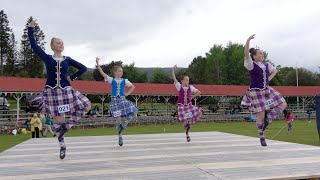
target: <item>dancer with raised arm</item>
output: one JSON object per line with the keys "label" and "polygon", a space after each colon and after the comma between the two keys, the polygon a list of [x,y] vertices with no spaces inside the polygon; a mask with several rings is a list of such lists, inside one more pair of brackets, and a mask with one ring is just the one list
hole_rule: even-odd
{"label": "dancer with raised arm", "polygon": [[178,81],[175,74],[175,70],[178,66],[176,64],[172,69],[172,75],[174,82],[176,88],[178,92],[178,103],[177,101],[178,112],[179,122],[183,123],[184,130],[186,135],[187,142],[190,142],[190,137],[189,132],[192,125],[200,118],[203,113],[203,109],[192,105],[191,100],[201,94],[201,92],[193,86],[189,84],[189,77],[185,75],[180,76]]}
{"label": "dancer with raised arm", "polygon": [[254,39],[255,35],[251,35],[247,40],[244,51],[245,55],[244,66],[248,70],[250,78],[250,88],[246,92],[242,100],[241,104],[246,106],[252,111],[256,113],[257,119],[256,123],[260,138],[260,142],[262,146],[267,146],[267,144],[264,136],[264,132],[267,127],[272,121],[274,119],[279,116],[282,111],[286,108],[287,104],[281,94],[273,88],[269,86],[269,83],[276,74],[278,70],[268,62],[265,61],[264,54],[262,50],[254,48],[250,48],[250,40]]}
{"label": "dancer with raised arm", "polygon": [[[118,133],[119,138],[118,143],[121,147],[123,144],[122,131],[127,127],[128,123],[137,117],[138,108],[130,101],[126,99],[126,96],[130,95],[135,88],[135,87],[128,79],[124,79],[122,78],[123,74],[123,69],[119,66],[114,66],[113,69],[114,77],[111,77],[104,72],[103,71],[99,64],[100,57],[99,59],[97,56],[96,61],[96,66],[101,75],[103,76],[104,80],[110,84],[112,89],[111,96],[110,109],[112,117],[116,118],[116,126]],[[125,92],[125,87],[130,87],[129,91]],[[121,117],[123,117],[126,119],[123,123]]]}
{"label": "dancer with raised arm", "polygon": [[[52,38],[50,45],[53,51],[53,55],[46,54],[38,45],[34,36],[34,28],[38,25],[36,21],[32,20],[28,29],[28,35],[32,49],[42,60],[46,67],[47,79],[44,92],[37,96],[34,101],[39,102],[39,112],[48,114],[52,116],[54,121],[54,125],[60,146],[60,158],[64,159],[66,155],[66,146],[64,140],[64,135],[83,114],[91,108],[91,103],[89,99],[76,90],[72,88],[71,83],[73,81],[80,77],[87,69],[84,65],[73,59],[67,56],[63,56],[62,53],[64,49],[64,45],[62,40],[58,38]],[[72,66],[78,69],[78,71],[70,76],[68,74],[68,69]],[[66,114],[71,115],[71,118],[66,121],[64,119]]]}

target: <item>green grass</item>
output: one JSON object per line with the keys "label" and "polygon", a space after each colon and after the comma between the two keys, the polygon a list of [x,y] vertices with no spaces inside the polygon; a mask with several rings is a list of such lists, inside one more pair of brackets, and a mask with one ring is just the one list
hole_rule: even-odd
{"label": "green grass", "polygon": [[[305,144],[311,145],[320,146],[320,142],[318,136],[315,119],[309,124],[306,120],[293,121],[293,134],[287,134],[287,129],[285,121],[276,121],[272,123],[266,131],[265,135],[267,139],[271,139],[284,125],[286,127],[273,139],[276,140]],[[197,124],[192,127],[191,132],[198,132],[217,131],[236,134],[250,136],[255,137],[259,137],[254,123],[240,122],[231,122],[229,123],[202,123]],[[182,125],[178,124],[174,125],[159,125],[139,126],[135,126],[127,128],[124,132],[124,134],[145,134],[168,133],[183,133]],[[67,133],[67,137],[74,136],[89,136],[112,135],[116,134],[115,128],[98,128],[96,129],[75,129]],[[30,134],[25,135],[10,136],[6,135],[0,136],[0,152],[5,150],[30,138]]]}
{"label": "green grass", "polygon": [[27,134],[29,135],[19,135],[15,136],[11,135],[0,135],[0,152],[1,152],[14,146],[29,139],[31,135]]}

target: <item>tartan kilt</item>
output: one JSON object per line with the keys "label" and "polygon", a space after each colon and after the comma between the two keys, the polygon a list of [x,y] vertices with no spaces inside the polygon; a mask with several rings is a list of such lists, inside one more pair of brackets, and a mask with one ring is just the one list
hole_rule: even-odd
{"label": "tartan kilt", "polygon": [[[49,114],[53,116],[61,116],[66,114],[71,115],[73,120],[77,120],[81,118],[82,115],[86,112],[85,108],[92,104],[91,103],[89,99],[78,91],[74,89],[71,87],[66,87],[65,89],[59,88],[51,89],[53,88],[47,88],[39,95],[32,101],[34,101],[38,103],[38,109],[40,112]],[[69,111],[65,112],[59,111],[59,106],[63,106],[61,105],[69,105]]]}
{"label": "tartan kilt", "polygon": [[130,114],[134,113],[138,111],[138,109],[132,102],[128,100],[124,97],[112,97],[111,99],[110,106],[110,110],[112,117],[124,117]]}
{"label": "tartan kilt", "polygon": [[276,107],[285,102],[285,100],[279,92],[274,89],[270,87],[268,87],[268,89],[261,90],[259,89],[253,89],[247,90],[240,104],[248,107],[250,111],[256,112],[260,112],[268,110],[274,108],[272,107]]}
{"label": "tartan kilt", "polygon": [[195,106],[191,105],[193,104],[186,105],[178,104],[178,117],[179,117],[178,121],[182,123],[186,121],[191,120],[192,125],[193,124],[200,118],[203,113],[203,109],[199,107]]}

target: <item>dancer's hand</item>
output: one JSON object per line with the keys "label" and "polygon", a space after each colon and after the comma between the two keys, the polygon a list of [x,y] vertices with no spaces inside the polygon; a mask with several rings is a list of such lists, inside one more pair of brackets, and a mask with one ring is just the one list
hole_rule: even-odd
{"label": "dancer's hand", "polygon": [[33,28],[37,26],[38,26],[37,20],[36,19],[32,19],[32,20],[29,25],[29,26]]}
{"label": "dancer's hand", "polygon": [[96,64],[99,65],[99,62],[100,58],[98,57],[96,57]]}
{"label": "dancer's hand", "polygon": [[175,65],[174,64],[173,69],[176,69],[177,67],[177,65]]}
{"label": "dancer's hand", "polygon": [[175,84],[179,81],[176,79],[175,70],[177,67],[177,65],[174,65],[172,69],[172,76]]}
{"label": "dancer's hand", "polygon": [[249,37],[247,40],[248,41],[250,41],[255,38],[255,34],[254,34],[250,36]]}

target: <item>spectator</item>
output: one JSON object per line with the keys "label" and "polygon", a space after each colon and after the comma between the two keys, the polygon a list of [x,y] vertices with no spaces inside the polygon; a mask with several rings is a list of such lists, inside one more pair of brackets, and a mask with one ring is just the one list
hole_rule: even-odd
{"label": "spectator", "polygon": [[93,118],[93,114],[91,109],[85,114],[89,117],[88,118],[92,119]]}
{"label": "spectator", "polygon": [[31,118],[31,123],[30,121],[31,126],[32,138],[39,138],[39,131],[42,130],[42,126],[40,118],[38,117],[36,113],[33,116],[33,118]]}
{"label": "spectator", "polygon": [[311,123],[311,120],[312,108],[310,108],[307,110],[308,118],[308,123]]}
{"label": "spectator", "polygon": [[49,131],[53,136],[54,137],[57,135],[53,132],[52,128],[53,124],[53,120],[51,116],[52,115],[47,115],[45,122],[46,129],[45,129],[44,133],[44,137],[46,137],[46,133]]}
{"label": "spectator", "polygon": [[96,104],[93,110],[93,115],[98,115],[99,113],[99,108]]}
{"label": "spectator", "polygon": [[218,108],[217,106],[213,106],[211,110],[213,114],[214,113],[217,112]]}
{"label": "spectator", "polygon": [[[41,125],[45,124],[46,119],[46,115],[42,113],[40,113],[40,117]],[[42,136],[43,138],[44,136],[43,132],[41,129],[40,132]],[[42,130],[42,127],[41,128]]]}
{"label": "spectator", "polygon": [[109,115],[110,113],[109,114],[109,110],[110,109],[106,108],[104,110],[104,115]]}
{"label": "spectator", "polygon": [[178,115],[178,110],[176,110],[172,115],[172,117],[177,117]]}
{"label": "spectator", "polygon": [[30,123],[31,119],[32,118],[28,117],[24,124],[26,127],[26,128],[27,131],[31,131],[31,127]]}
{"label": "spectator", "polygon": [[288,113],[287,111],[286,120],[286,121],[288,125],[288,134],[291,134],[292,128],[292,122],[294,118],[294,114],[293,113],[289,111]]}
{"label": "spectator", "polygon": [[17,130],[15,128],[13,131],[12,129],[12,134],[15,135],[17,135]]}

